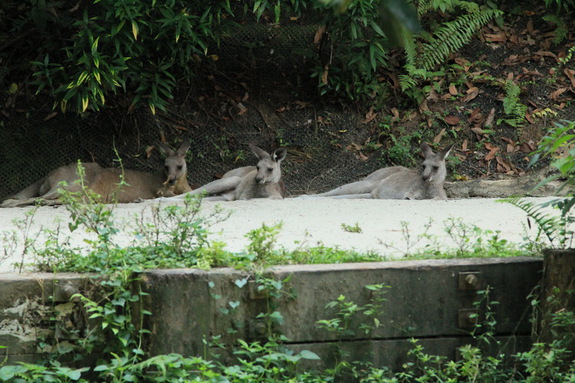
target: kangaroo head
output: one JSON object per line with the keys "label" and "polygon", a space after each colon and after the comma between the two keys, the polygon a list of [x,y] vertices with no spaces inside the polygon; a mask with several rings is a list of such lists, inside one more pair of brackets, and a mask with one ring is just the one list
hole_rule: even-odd
{"label": "kangaroo head", "polygon": [[425,142],[420,145],[425,158],[422,167],[422,178],[425,182],[434,183],[443,183],[445,180],[447,171],[446,170],[445,159],[449,153],[452,147],[452,145],[436,153],[435,154]]}
{"label": "kangaroo head", "polygon": [[191,145],[190,141],[186,139],[176,151],[172,150],[169,146],[160,142],[160,146],[166,155],[164,166],[165,180],[164,184],[171,186],[176,184],[181,179],[187,177],[187,168],[185,156]]}
{"label": "kangaroo head", "polygon": [[255,178],[256,184],[276,183],[280,181],[281,175],[280,163],[286,157],[287,151],[285,148],[279,148],[274,151],[272,155],[254,145],[250,144],[250,148],[259,160],[258,164],[256,165],[257,173]]}

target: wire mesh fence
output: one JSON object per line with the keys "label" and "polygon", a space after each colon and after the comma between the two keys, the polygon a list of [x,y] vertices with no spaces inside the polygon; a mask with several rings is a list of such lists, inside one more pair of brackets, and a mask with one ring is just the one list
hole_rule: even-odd
{"label": "wire mesh fence", "polygon": [[318,25],[298,22],[281,26],[247,23],[228,34],[214,55],[217,76],[199,76],[193,88],[181,89],[167,112],[153,115],[145,108],[128,113],[123,109],[108,109],[82,117],[53,111],[49,102],[24,110],[12,109],[1,115],[0,136],[0,199],[5,198],[44,176],[57,167],[78,161],[94,161],[105,167],[117,167],[120,159],[125,169],[154,171],[162,166],[160,151],[151,148],[162,138],[175,147],[184,137],[192,141],[188,162],[190,184],[198,186],[213,180],[231,168],[255,164],[256,160],[247,147],[250,142],[270,152],[280,145],[288,147],[288,156],[282,166],[289,193],[294,194],[324,190],[358,178],[381,166],[380,157],[376,152],[368,159],[358,160],[356,150],[345,150],[355,143],[366,142],[372,132],[361,121],[361,116],[354,110],[341,105],[316,103],[317,81],[309,76],[314,63],[309,58],[317,48],[312,41]]}

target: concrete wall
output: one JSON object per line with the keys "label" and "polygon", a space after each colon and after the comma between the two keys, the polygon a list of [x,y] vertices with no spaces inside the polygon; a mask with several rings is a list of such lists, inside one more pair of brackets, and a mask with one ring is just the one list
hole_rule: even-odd
{"label": "concrete wall", "polygon": [[[176,352],[187,355],[207,356],[210,350],[204,342],[221,335],[219,342],[232,345],[237,339],[252,340],[263,339],[269,330],[258,314],[277,310],[282,314],[284,323],[273,329],[287,335],[289,347],[296,351],[308,349],[322,356],[322,361],[310,363],[311,367],[330,366],[339,350],[346,351],[350,356],[397,368],[405,361],[411,337],[419,338],[429,353],[457,357],[456,348],[470,341],[469,330],[473,320],[468,316],[477,309],[478,291],[490,285],[493,289],[490,299],[500,303],[492,306],[497,322],[497,337],[505,343],[507,354],[525,349],[530,343],[530,303],[527,297],[540,280],[543,265],[541,257],[411,261],[331,265],[282,266],[266,270],[265,277],[275,281],[290,280],[282,284],[278,299],[259,289],[253,273],[231,269],[217,269],[206,271],[194,269],[152,270],[141,275],[140,285],[148,295],[142,305],[154,314],[144,324],[151,331],[145,347],[153,354]],[[0,351],[7,354],[9,362],[38,360],[38,353],[55,350],[39,348],[39,337],[58,338],[58,344],[64,344],[78,329],[85,328],[80,303],[68,301],[75,292],[94,293],[88,276],[69,274],[0,274],[0,344],[9,348]],[[369,335],[361,331],[358,326],[366,320],[361,312],[349,325],[350,332],[342,336],[327,332],[317,326],[316,321],[334,318],[337,312],[325,306],[342,295],[359,306],[368,304],[372,293],[364,287],[370,284],[387,284],[380,326]],[[481,317],[485,307],[478,310]]]}
{"label": "concrete wall", "polygon": [[[259,294],[251,276],[244,272],[228,269],[206,271],[196,270],[157,270],[146,273],[142,281],[143,289],[150,294],[145,306],[156,315],[149,318],[148,326],[152,331],[148,346],[153,354],[175,352],[184,354],[205,355],[204,340],[214,335],[222,335],[221,342],[231,344],[235,339],[258,340],[266,331],[265,321],[256,318],[268,305],[277,306],[285,321],[280,330],[289,340],[289,346],[295,350],[308,349],[321,355],[323,359],[317,366],[328,364],[337,347],[351,354],[393,367],[400,367],[410,346],[407,340],[413,337],[422,339],[422,343],[438,354],[454,357],[457,347],[470,341],[469,332],[473,321],[468,315],[478,308],[473,303],[478,300],[477,291],[489,286],[493,288],[490,299],[500,303],[492,306],[497,322],[496,335],[509,346],[505,352],[512,353],[526,348],[530,343],[530,302],[526,299],[539,282],[542,268],[541,258],[516,258],[409,261],[331,265],[280,266],[266,270],[266,276],[279,281],[291,277],[281,290],[287,294],[279,299],[269,299]],[[350,327],[355,333],[339,337],[316,326],[318,320],[335,318],[335,311],[325,306],[342,295],[361,307],[369,303],[370,291],[364,288],[370,284],[384,284],[390,286],[385,296],[381,326],[368,336],[359,330],[360,321],[352,321]],[[244,285],[245,277],[250,281]]]}

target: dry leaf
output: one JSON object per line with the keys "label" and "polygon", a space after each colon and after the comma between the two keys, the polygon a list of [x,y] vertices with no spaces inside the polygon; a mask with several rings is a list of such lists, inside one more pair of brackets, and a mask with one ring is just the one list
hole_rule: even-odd
{"label": "dry leaf", "polygon": [[572,87],[575,87],[575,70],[574,70],[566,68],[564,70],[564,74],[569,78]]}
{"label": "dry leaf", "polygon": [[242,103],[238,103],[237,106],[239,110],[237,114],[241,116],[241,115],[245,114],[248,110]]}
{"label": "dry leaf", "polygon": [[492,108],[488,116],[485,121],[484,126],[484,127],[489,128],[491,128],[493,125],[495,114],[495,108]]}
{"label": "dry leaf", "polygon": [[505,36],[502,34],[485,34],[485,37],[487,41],[492,42],[504,42],[507,40]]}
{"label": "dry leaf", "polygon": [[475,91],[471,93],[470,93],[466,96],[463,99],[464,102],[468,102],[474,99],[478,96],[479,92],[480,91]]}
{"label": "dry leaf", "polygon": [[485,146],[486,149],[490,150],[488,154],[484,157],[485,161],[489,161],[493,159],[498,151],[499,151],[499,148],[488,143],[486,143]]}
{"label": "dry leaf", "polygon": [[499,172],[504,172],[508,174],[512,174],[513,172],[513,168],[511,164],[506,160],[502,158],[499,155],[498,157],[497,155],[496,160],[498,164],[498,168],[499,168],[499,164],[505,170]]}
{"label": "dry leaf", "polygon": [[479,135],[483,135],[484,133],[483,129],[482,129],[478,127],[473,127],[472,126],[471,131]]}
{"label": "dry leaf", "polygon": [[436,137],[434,137],[433,142],[434,143],[436,144],[440,142],[442,138],[445,134],[446,133],[446,129],[444,127]]}
{"label": "dry leaf", "polygon": [[326,85],[328,84],[328,79],[329,65],[326,64],[324,67],[324,70],[322,74],[322,83]]}
{"label": "dry leaf", "polygon": [[360,122],[363,124],[367,124],[373,120],[378,114],[379,113],[374,112],[374,107],[372,106],[366,115],[364,120]]}
{"label": "dry leaf", "polygon": [[567,88],[560,88],[555,91],[551,93],[549,97],[553,100],[557,100],[557,99],[560,95],[566,91],[567,91]]}
{"label": "dry leaf", "polygon": [[368,159],[368,157],[363,154],[364,153],[358,152],[358,156],[357,154],[359,160],[363,161],[367,161]]}
{"label": "dry leaf", "polygon": [[542,50],[535,52],[534,55],[541,56],[551,57],[556,59],[557,58],[556,54],[553,53],[549,51],[540,51]]}
{"label": "dry leaf", "polygon": [[326,26],[324,25],[318,28],[314,36],[314,40],[313,41],[315,45],[318,45],[321,41],[324,33],[326,29]]}
{"label": "dry leaf", "polygon": [[400,116],[399,117],[399,112],[397,108],[393,107],[391,110],[391,112],[393,116],[392,122],[393,121],[399,120]]}
{"label": "dry leaf", "polygon": [[444,119],[444,121],[450,125],[458,125],[459,121],[460,121],[459,117],[455,116],[446,116]]}
{"label": "dry leaf", "polygon": [[449,86],[449,93],[454,96],[458,94],[458,91],[455,85],[454,86],[453,84]]}
{"label": "dry leaf", "polygon": [[51,119],[57,115],[58,113],[54,111],[54,112],[51,113],[46,116],[46,117],[42,120],[47,121]]}
{"label": "dry leaf", "polygon": [[462,144],[461,150],[465,152],[468,150],[468,140],[466,139],[465,138]]}
{"label": "dry leaf", "polygon": [[428,108],[427,100],[425,100],[419,105],[419,109],[421,113],[425,112],[430,111],[429,106]]}

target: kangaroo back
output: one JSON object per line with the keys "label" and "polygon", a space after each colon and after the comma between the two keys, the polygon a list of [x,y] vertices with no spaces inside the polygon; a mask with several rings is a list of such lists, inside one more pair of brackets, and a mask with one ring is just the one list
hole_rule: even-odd
{"label": "kangaroo back", "polygon": [[51,172],[45,177],[27,187],[15,195],[3,201],[1,207],[13,207],[33,204],[37,199],[41,199],[50,204],[60,204],[59,196],[62,182],[66,183],[66,190],[70,192],[80,192],[84,186],[101,196],[101,201],[105,203],[116,202],[123,203],[136,201],[140,199],[150,199],[160,195],[176,195],[192,190],[187,181],[187,171],[185,155],[190,146],[189,141],[185,141],[178,150],[174,151],[166,145],[161,145],[166,155],[164,170],[154,173],[150,173],[127,170],[123,173],[125,185],[120,186],[122,170],[113,168],[102,168],[98,163],[82,163],[84,176],[81,184],[77,163],[71,164],[57,168]]}
{"label": "kangaroo back", "polygon": [[372,198],[387,199],[447,199],[444,187],[447,172],[446,170],[445,159],[451,150],[451,146],[435,153],[431,149],[426,143],[422,143],[421,148],[424,155],[424,159],[421,172],[409,169],[406,169],[395,173],[380,181],[371,194]]}

